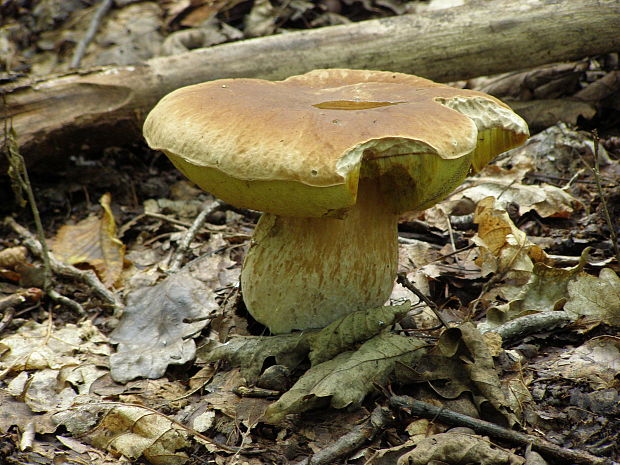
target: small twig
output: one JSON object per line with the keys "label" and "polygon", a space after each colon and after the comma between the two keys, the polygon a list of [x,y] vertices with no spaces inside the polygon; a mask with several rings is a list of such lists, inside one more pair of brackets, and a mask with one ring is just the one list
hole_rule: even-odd
{"label": "small twig", "polygon": [[337,459],[343,457],[352,453],[358,449],[365,443],[373,439],[376,435],[393,421],[392,413],[387,409],[382,407],[376,407],[366,421],[360,425],[356,426],[348,433],[339,438],[338,440],[311,456],[297,463],[296,465],[323,465],[335,463]]}
{"label": "small twig", "polygon": [[[543,179],[547,179],[553,181],[557,181],[557,183],[564,182],[565,184],[561,189],[565,189],[574,183],[587,184],[596,184],[596,181],[577,179],[583,174],[583,170],[579,170],[570,178],[562,177],[543,174],[533,173],[528,173],[526,176],[529,178]],[[612,179],[600,178],[608,183],[605,187],[614,187],[615,185]]]}
{"label": "small twig", "polygon": [[280,396],[282,392],[275,390],[262,388],[254,386],[237,386],[232,389],[233,393],[240,397],[257,398],[276,398]]}
{"label": "small twig", "polygon": [[[4,315],[0,321],[0,334],[9,326],[12,321],[14,316],[15,316],[15,309],[12,305],[4,311]],[[8,296],[11,297],[13,296]]]}
{"label": "small twig", "polygon": [[[52,271],[57,274],[79,281],[90,287],[96,295],[114,308],[115,313],[121,310],[123,305],[113,292],[110,291],[103,285],[94,272],[87,270],[83,271],[59,261],[50,253],[49,258]],[[40,257],[43,253],[43,249],[40,242],[25,228],[17,223],[13,218],[9,217],[5,218],[5,224],[12,228],[15,232],[21,236],[24,245],[35,255]]]}
{"label": "small twig", "polygon": [[15,307],[27,301],[39,301],[43,292],[37,288],[21,289],[19,291],[5,297],[0,298],[0,312],[5,312],[0,323],[0,333],[6,329],[11,322],[16,312]]}
{"label": "small twig", "polygon": [[89,44],[93,39],[103,19],[113,4],[113,0],[102,0],[97,10],[94,14],[87,30],[85,34],[80,41],[77,46],[72,57],[71,64],[70,63],[71,68],[78,68]]}
{"label": "small twig", "polygon": [[436,305],[429,299],[410,282],[404,273],[398,273],[397,278],[397,282],[412,292],[430,308],[444,327],[449,328],[450,326],[448,322],[444,319]]}
{"label": "small twig", "polygon": [[522,316],[514,319],[502,324],[496,327],[482,332],[496,332],[501,336],[504,343],[523,338],[530,335],[551,330],[561,326],[565,326],[573,322],[575,318],[571,317],[566,311],[552,311],[550,312],[544,312]]}
{"label": "small twig", "polygon": [[171,273],[177,272],[181,267],[191,243],[197,233],[202,227],[208,217],[216,211],[222,208],[223,202],[216,200],[207,207],[203,209],[199,215],[197,216],[192,225],[187,231],[183,237],[179,245],[176,253],[168,270]]}
{"label": "small twig", "polygon": [[432,261],[433,262],[444,260],[444,259],[458,254],[464,251],[466,251],[472,249],[476,247],[476,244],[472,243],[460,249],[457,249],[453,252],[443,255],[440,257]]}
{"label": "small twig", "polygon": [[[447,212],[444,212],[446,219],[448,230],[449,237],[452,248],[452,254],[455,254],[457,250],[456,244],[455,243],[453,230],[451,221],[450,216]],[[458,267],[458,268],[462,268],[459,258],[456,254],[455,256],[455,260]]]}
{"label": "small twig", "polygon": [[56,291],[54,289],[50,289],[46,294],[55,302],[65,306],[69,308],[78,314],[82,316],[86,315],[85,311],[81,305],[75,301],[67,297],[60,294]]}
{"label": "small twig", "polygon": [[478,433],[501,439],[512,443],[526,446],[531,445],[533,449],[551,458],[558,459],[572,463],[588,465],[608,465],[614,463],[610,460],[594,456],[585,452],[563,448],[543,439],[504,428],[493,423],[478,419],[420,401],[415,400],[408,396],[392,396],[389,403],[394,407],[409,409],[412,415],[427,418],[435,419],[449,425],[464,426],[471,428]]}
{"label": "small twig", "polygon": [[35,222],[37,236],[40,244],[41,251],[39,255],[43,262],[43,289],[47,292],[51,287],[51,283],[52,273],[50,264],[49,253],[41,220],[34,195],[29,178],[25,160],[19,152],[16,133],[12,126],[8,126],[7,119],[5,119],[5,133],[7,152],[7,156],[9,164],[8,174],[11,179],[13,189],[17,199],[24,207],[26,203],[23,198],[24,191]]}
{"label": "small twig", "polygon": [[140,215],[136,218],[140,218],[140,216],[148,217],[157,219],[168,222],[176,226],[180,226],[179,230],[180,229],[185,228],[189,228],[193,225],[190,223],[185,221],[179,220],[170,216],[158,213],[150,212],[146,212],[142,215]]}
{"label": "small twig", "polygon": [[601,182],[599,162],[599,146],[600,140],[596,128],[592,133],[594,145],[594,167],[587,166],[593,173],[596,183],[598,192],[605,216],[606,221],[610,231],[610,236],[618,263],[620,263],[620,248],[618,241],[615,224],[611,217]]}

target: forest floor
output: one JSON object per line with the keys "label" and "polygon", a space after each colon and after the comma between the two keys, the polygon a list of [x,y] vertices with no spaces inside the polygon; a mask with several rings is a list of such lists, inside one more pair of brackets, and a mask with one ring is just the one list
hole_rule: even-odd
{"label": "forest floor", "polygon": [[[388,306],[363,315],[364,329],[357,323],[342,323],[352,340],[346,342],[325,331],[310,341],[302,333],[272,337],[244,308],[238,282],[243,259],[259,213],[214,203],[215,199],[186,180],[161,153],[151,151],[141,139],[131,146],[102,148],[99,154],[68,153],[64,164],[31,166],[29,184],[53,258],[49,267],[43,261],[27,188],[14,190],[16,177],[0,176],[0,293],[0,464],[210,463],[227,464],[343,463],[380,465],[442,463],[610,463],[620,461],[620,291],[618,242],[620,209],[620,73],[618,53],[451,84],[487,92],[506,100],[527,120],[533,135],[523,146],[501,156],[434,208],[402,216],[399,226],[399,277]],[[418,11],[429,6],[427,2],[327,0],[319,2],[215,1],[170,0],[159,2],[116,1],[107,13],[79,66],[135,63],[156,55],[252,37]],[[65,72],[99,4],[80,0],[0,3],[1,77]],[[206,212],[205,223],[194,223],[200,212]],[[385,344],[405,347],[389,353]],[[590,91],[587,105],[577,98]],[[334,352],[317,361],[317,352]]]}

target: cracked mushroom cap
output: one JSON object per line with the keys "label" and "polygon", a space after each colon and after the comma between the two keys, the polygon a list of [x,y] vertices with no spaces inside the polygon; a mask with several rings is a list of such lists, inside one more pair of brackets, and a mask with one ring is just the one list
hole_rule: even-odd
{"label": "cracked mushroom cap", "polygon": [[528,136],[527,124],[501,101],[483,93],[455,88],[407,74],[364,70],[324,69],[274,82],[256,79],[223,79],[181,88],[165,96],[148,115],[144,127],[145,138],[152,148],[163,151],[186,176],[205,190],[233,205],[288,216],[310,217],[339,216],[356,202],[360,178],[376,178],[388,205],[395,212],[424,209],[438,202],[459,185],[471,170],[476,171],[497,155],[522,143]]}

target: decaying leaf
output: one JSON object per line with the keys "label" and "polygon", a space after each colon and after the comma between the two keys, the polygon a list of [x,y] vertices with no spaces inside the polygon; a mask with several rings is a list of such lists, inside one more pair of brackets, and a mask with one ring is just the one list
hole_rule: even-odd
{"label": "decaying leaf", "polygon": [[[272,401],[266,398],[246,397],[240,396],[235,393],[238,388],[247,384],[239,369],[234,369],[224,372],[219,372],[209,384],[209,392],[201,398],[200,405],[205,407],[209,410],[223,414],[231,420],[237,425],[241,423],[250,429],[254,427],[261,418],[267,408]],[[193,421],[195,417],[191,415],[188,420]],[[199,406],[196,412],[200,412],[203,409]],[[222,421],[218,420],[217,423],[222,424]]]}
{"label": "decaying leaf", "polygon": [[27,251],[26,247],[22,246],[15,246],[0,250],[0,268],[11,268],[18,264],[26,261]]}
{"label": "decaying leaf", "polygon": [[110,350],[107,340],[94,326],[89,319],[78,325],[68,324],[57,330],[51,328],[46,324],[40,324],[33,321],[29,321],[22,325],[16,333],[0,340],[0,380],[10,373],[17,373],[27,370],[40,370],[49,368],[58,370],[71,366],[76,366],[85,362],[88,357],[99,356],[107,356]]}
{"label": "decaying leaf", "polygon": [[278,8],[274,7],[269,0],[259,0],[255,1],[251,11],[245,18],[245,26],[244,30],[246,35],[250,37],[255,37],[272,34],[274,33],[277,27],[277,18],[281,13]]}
{"label": "decaying leaf", "polygon": [[535,368],[541,375],[551,377],[560,377],[578,382],[583,382],[587,383],[597,390],[608,389],[618,389],[620,382],[617,378],[617,374],[620,373],[620,342],[617,337],[607,336],[601,336],[589,340],[579,347],[566,349],[559,352],[557,357],[536,363]]}
{"label": "decaying leaf", "polygon": [[[34,412],[48,412],[53,411],[59,408],[65,408],[70,406],[76,395],[75,391],[65,383],[60,383],[58,370],[48,369],[34,371],[31,375],[24,371],[10,382],[8,388],[9,392],[14,396],[24,401],[30,408]],[[102,370],[100,376],[106,372]]]}
{"label": "decaying leaf", "polygon": [[249,383],[255,383],[262,370],[264,362],[268,357],[274,357],[277,363],[294,369],[302,359],[308,355],[313,365],[319,364],[343,352],[353,349],[355,345],[370,339],[392,325],[400,317],[404,316],[411,307],[410,302],[395,306],[388,306],[353,312],[340,318],[321,330],[312,330],[296,333],[262,337],[236,337],[216,348],[206,347],[205,354],[199,356],[206,361],[226,360],[234,366],[240,367],[244,376]]}
{"label": "decaying leaf", "polygon": [[116,283],[122,273],[125,247],[116,236],[116,227],[115,220],[110,207],[111,197],[108,192],[99,199],[103,210],[103,217],[91,216],[74,225],[66,225],[60,228],[52,244],[52,250],[57,257],[66,263],[71,265],[84,264],[93,268],[106,286],[111,287]]}
{"label": "decaying leaf", "polygon": [[179,271],[152,287],[137,290],[129,295],[127,305],[119,325],[111,335],[113,341],[118,343],[117,352],[110,357],[111,374],[115,381],[125,382],[138,377],[161,378],[169,364],[182,364],[194,358],[196,350],[192,336],[198,335],[208,322],[208,317],[218,309],[214,290],[228,284],[220,281],[223,269],[230,267],[232,263],[226,254],[212,254],[201,257]]}
{"label": "decaying leaf", "polygon": [[[539,263],[534,264],[533,270],[529,280],[524,286],[510,287],[506,286],[500,289],[504,297],[509,298],[508,303],[491,307],[487,312],[487,321],[480,327],[486,329],[493,328],[503,323],[528,313],[560,310],[566,301],[568,294],[568,286],[583,270],[589,249],[586,249],[582,255],[579,264],[570,268],[558,268]],[[516,292],[516,296],[509,295]]]}
{"label": "decaying leaf", "polygon": [[101,449],[120,454],[135,460],[142,456],[153,465],[180,465],[186,463],[188,459],[187,453],[178,450],[189,446],[188,435],[187,431],[161,414],[152,410],[138,406],[107,403],[82,405],[65,410],[54,415],[53,419],[56,423],[64,425],[69,431],[77,435],[83,440]]}
{"label": "decaying leaf", "polygon": [[26,323],[14,334],[0,341],[0,378],[17,373],[8,383],[8,392],[25,403],[34,412],[49,412],[71,405],[77,393],[87,392],[94,381],[108,372],[100,366],[105,365],[110,349],[105,337],[87,320],[79,325],[70,324],[58,330],[54,330],[47,325],[30,322]]}
{"label": "decaying leaf", "polygon": [[[528,163],[532,165],[529,170],[537,175],[540,180],[546,176],[569,179],[583,168],[583,157],[590,160],[594,153],[594,145],[591,135],[574,129],[561,122],[532,137],[522,146],[515,150],[515,154],[520,164],[524,165]],[[609,156],[603,146],[599,144],[598,151],[602,166],[608,160]],[[514,157],[510,157],[505,163],[510,163]],[[580,153],[581,157],[574,155]]]}
{"label": "decaying leaf", "polygon": [[318,332],[309,336],[311,350],[309,356],[313,366],[330,359],[340,353],[351,349],[358,343],[369,339],[394,324],[397,320],[405,315],[411,308],[411,304],[407,302],[397,306],[386,306],[373,309],[353,312],[327,326]]}
{"label": "decaying leaf", "polygon": [[425,437],[421,435],[412,439],[414,445],[412,450],[402,455],[397,461],[397,465],[425,465],[433,463],[458,464],[472,463],[480,465],[519,465],[525,463],[524,459],[508,451],[495,446],[488,440],[479,436],[452,432],[448,432]]}
{"label": "decaying leaf", "polygon": [[476,203],[490,196],[496,198],[495,207],[501,209],[505,209],[507,205],[513,203],[519,205],[519,215],[534,209],[541,217],[569,217],[573,211],[573,206],[579,204],[578,200],[560,188],[546,184],[536,185],[514,184],[509,180],[497,178],[499,179],[487,180],[464,190],[462,195]]}
{"label": "decaying leaf", "polygon": [[113,9],[106,16],[99,29],[97,34],[88,50],[97,53],[86,53],[82,63],[87,66],[112,64],[119,65],[124,65],[140,63],[158,54],[161,43],[163,39],[161,32],[162,24],[162,10],[159,4],[155,2],[138,2],[127,5],[123,8]]}
{"label": "decaying leaf", "polygon": [[614,326],[620,326],[620,279],[612,269],[606,268],[601,270],[598,278],[587,274],[581,274],[568,284],[568,300],[564,307],[565,310],[576,317],[584,316],[588,319],[596,319]]}
{"label": "decaying leaf", "polygon": [[532,271],[534,262],[547,262],[547,255],[542,249],[528,240],[525,233],[518,229],[511,220],[505,210],[496,207],[496,200],[492,197],[487,197],[479,202],[475,212],[474,222],[478,224],[478,232],[473,240],[480,248],[480,255],[476,262],[482,269],[483,276],[492,273],[504,274],[506,278],[526,283]]}
{"label": "decaying leaf", "polygon": [[0,392],[0,404],[2,407],[0,410],[0,431],[7,432],[13,427],[17,426],[20,431],[24,431],[29,424],[35,424],[35,432],[43,434],[53,433],[56,429],[56,425],[52,424],[48,415],[34,414],[30,408],[22,401],[17,399],[10,394],[8,389],[2,389]]}
{"label": "decaying leaf", "polygon": [[425,352],[426,343],[417,339],[389,333],[382,333],[363,344],[357,351],[342,353],[332,359],[314,366],[307,371],[289,391],[267,409],[263,420],[269,423],[279,423],[287,414],[303,412],[329,401],[334,408],[342,408],[352,405],[359,405],[365,396],[374,389],[374,383],[381,385],[385,383],[398,363],[408,364]]}
{"label": "decaying leaf", "polygon": [[265,360],[269,357],[274,357],[277,363],[294,368],[298,361],[304,358],[310,350],[306,333],[300,332],[273,336],[257,337],[250,336],[246,337],[236,337],[199,357],[207,361],[226,360],[234,366],[240,367],[243,375],[249,383],[255,383],[262,369]]}
{"label": "decaying leaf", "polygon": [[486,340],[477,328],[471,323],[467,322],[456,328],[450,328],[442,334],[437,346],[444,356],[458,359],[462,362],[467,378],[461,381],[476,387],[472,392],[480,409],[485,408],[484,403],[489,403],[497,412],[501,413],[511,426],[519,422],[513,412],[513,407],[509,403],[499,379],[491,353],[488,348]]}

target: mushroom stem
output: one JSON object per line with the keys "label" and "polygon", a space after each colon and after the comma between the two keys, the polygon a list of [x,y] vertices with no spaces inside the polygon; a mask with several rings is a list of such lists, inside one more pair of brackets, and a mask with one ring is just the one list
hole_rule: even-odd
{"label": "mushroom stem", "polygon": [[329,218],[296,218],[264,214],[259,221],[244,263],[241,278],[243,297],[250,314],[274,333],[285,333],[297,329],[320,328],[351,312],[383,305],[390,295],[396,277],[398,257],[397,231],[398,215],[390,210],[382,199],[377,186],[361,181],[356,205],[351,208],[343,219]]}

